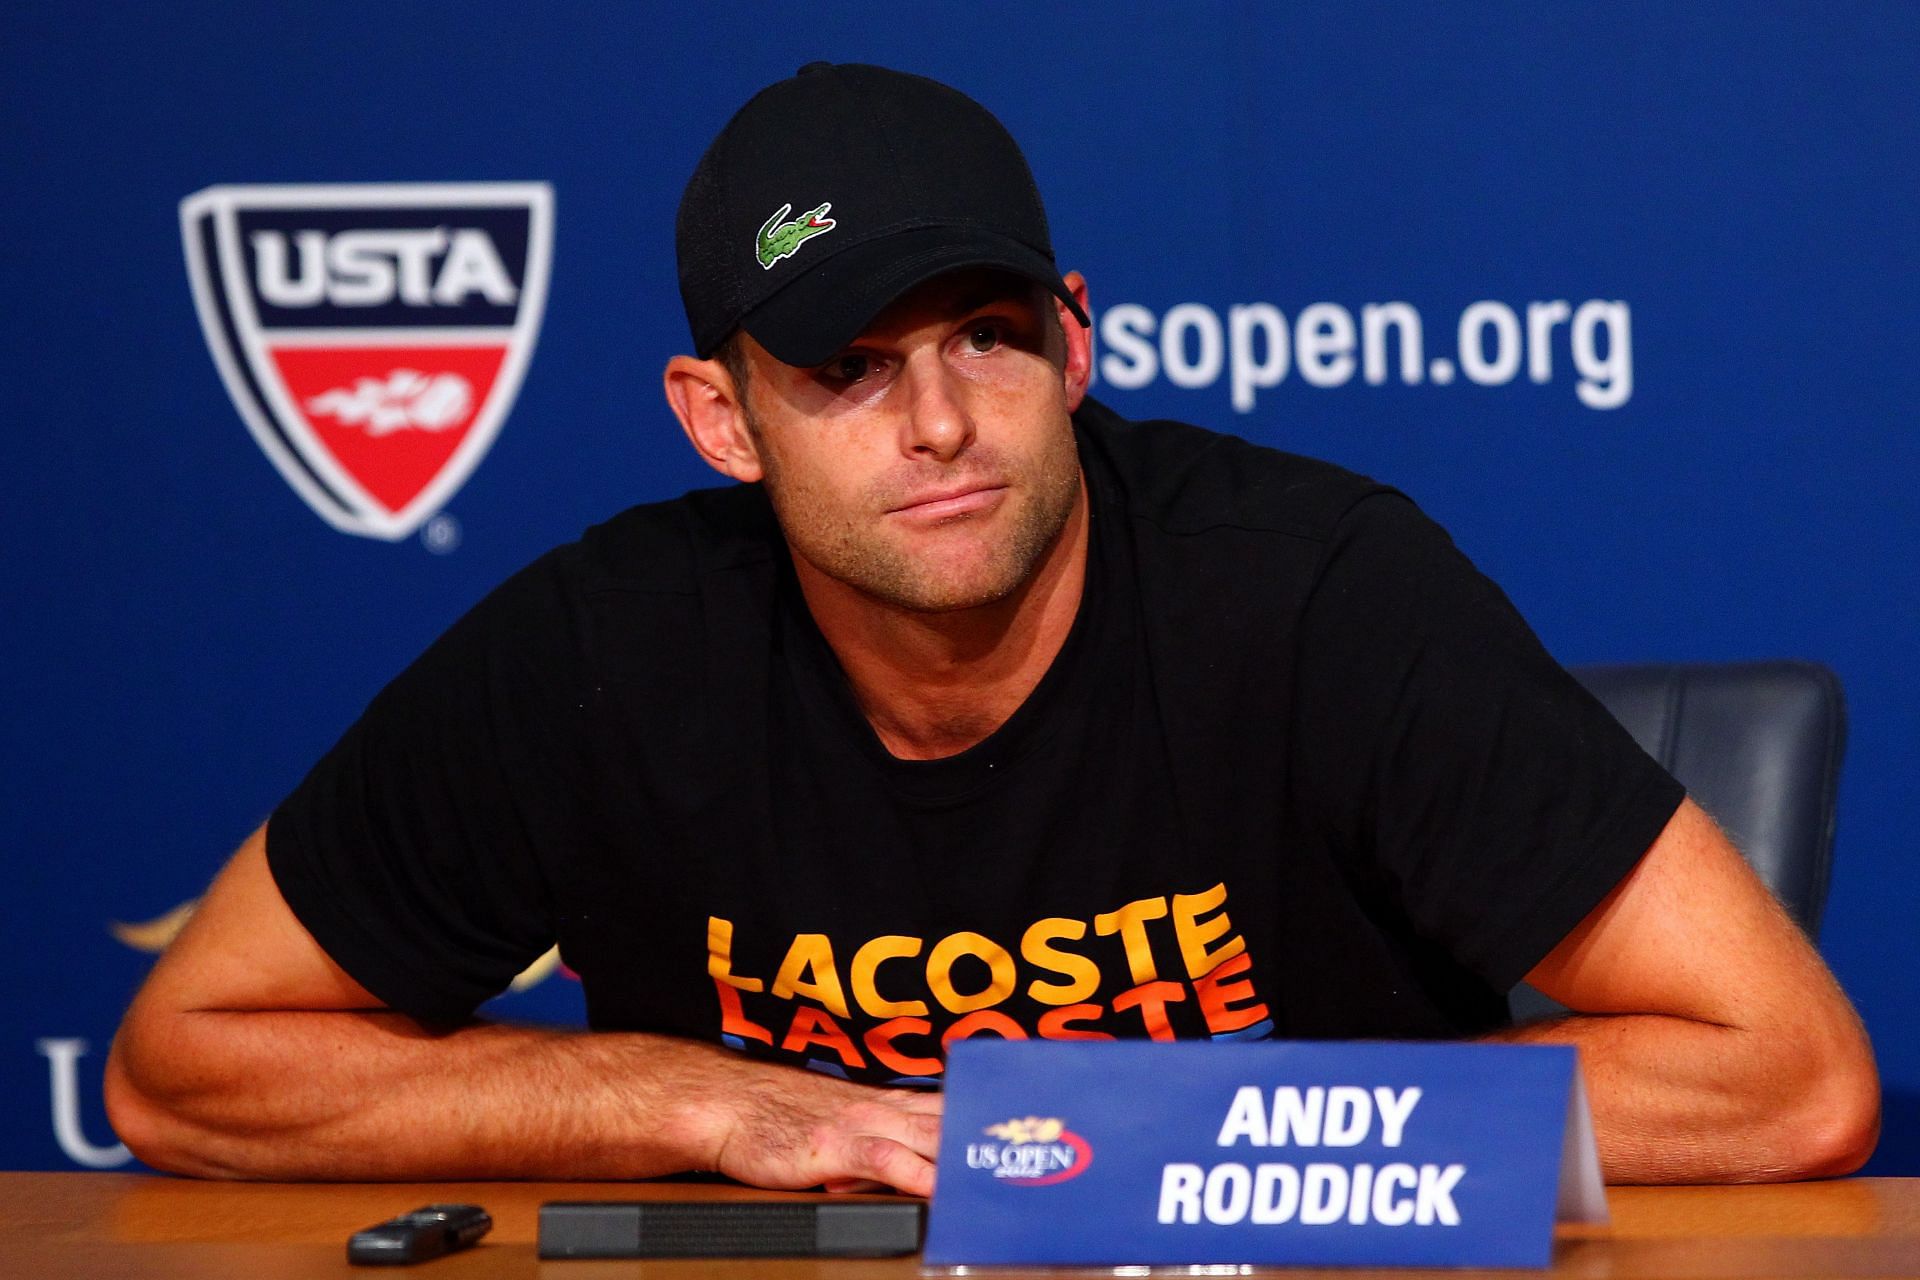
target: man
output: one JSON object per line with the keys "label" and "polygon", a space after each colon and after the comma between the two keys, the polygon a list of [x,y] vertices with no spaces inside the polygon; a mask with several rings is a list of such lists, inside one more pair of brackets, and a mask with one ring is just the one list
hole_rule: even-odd
{"label": "man", "polygon": [[[931,1189],[944,1047],[959,1037],[1489,1037],[1579,1045],[1609,1176],[1619,1180],[1761,1179],[1847,1172],[1865,1159],[1877,1127],[1877,1080],[1862,1029],[1818,958],[1711,823],[1545,654],[1506,602],[1402,496],[1339,470],[1175,424],[1126,424],[1090,399],[1085,281],[1055,269],[1043,211],[1017,146],[981,107],[943,85],[873,68],[816,65],[756,96],[715,140],[689,184],[677,226],[682,288],[697,354],[668,362],[665,393],[695,450],[738,485],[628,512],[515,576],[399,677],[225,870],[131,1008],[108,1068],[109,1112],[128,1145],[152,1163],[197,1174],[284,1178],[627,1177],[709,1168],[760,1186]],[[556,939],[584,983],[592,1033],[482,1025],[470,1012]],[[1502,993],[1522,975],[1581,1015],[1509,1028]]]}

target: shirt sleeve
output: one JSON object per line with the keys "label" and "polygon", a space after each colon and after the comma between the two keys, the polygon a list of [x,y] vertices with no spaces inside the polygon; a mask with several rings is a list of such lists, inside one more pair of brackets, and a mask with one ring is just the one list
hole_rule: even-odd
{"label": "shirt sleeve", "polygon": [[580,808],[577,783],[583,715],[580,649],[554,555],[510,579],[449,630],[384,690],[269,818],[268,864],[289,907],[335,962],[390,1007],[432,1024],[462,1021],[556,940],[543,856],[576,840]]}
{"label": "shirt sleeve", "polygon": [[1298,713],[1307,750],[1298,767],[1307,807],[1338,847],[1353,851],[1355,876],[1426,937],[1498,990],[1510,988],[1574,928],[1639,861],[1684,798],[1684,791],[1548,653],[1501,591],[1461,554],[1444,531],[1401,495],[1383,491],[1353,505],[1328,543],[1323,569],[1303,616]]}

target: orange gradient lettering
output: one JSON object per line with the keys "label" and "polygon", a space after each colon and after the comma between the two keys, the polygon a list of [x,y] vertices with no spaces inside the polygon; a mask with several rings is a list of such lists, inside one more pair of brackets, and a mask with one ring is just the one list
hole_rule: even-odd
{"label": "orange gradient lettering", "polygon": [[[1251,957],[1243,952],[1219,965],[1194,983],[1197,1000],[1210,1032],[1220,1034],[1243,1029],[1270,1017],[1266,1003],[1257,1001],[1257,995],[1249,978],[1235,978],[1251,969]],[[1237,1009],[1232,1005],[1250,1000],[1256,1003]]]}
{"label": "orange gradient lettering", "polygon": [[1085,1003],[1050,1010],[1042,1015],[1038,1023],[1039,1034],[1044,1038],[1058,1040],[1114,1040],[1114,1036],[1106,1032],[1073,1026],[1076,1022],[1096,1021],[1104,1011],[1099,1004]]}
{"label": "orange gradient lettering", "polygon": [[[950,1012],[963,1014],[997,1005],[1015,990],[1015,963],[1005,948],[980,934],[972,932],[958,932],[944,938],[934,946],[928,960],[927,979],[935,998]],[[958,992],[951,979],[951,969],[955,962],[968,954],[984,961],[990,972],[988,985],[976,993],[968,995]]]}
{"label": "orange gradient lettering", "polygon": [[734,987],[716,978],[715,985],[721,1011],[721,1029],[723,1033],[744,1039],[751,1039],[772,1046],[773,1039],[770,1031],[746,1018],[738,992]]}
{"label": "orange gradient lettering", "polygon": [[1028,1032],[1009,1016],[994,1010],[979,1010],[959,1019],[947,1028],[941,1039],[943,1049],[957,1041],[967,1039],[984,1032],[990,1032],[1001,1038],[1012,1040],[1029,1040]]}
{"label": "orange gradient lettering", "polygon": [[880,1063],[899,1074],[913,1076],[935,1076],[943,1073],[944,1063],[938,1058],[908,1056],[896,1047],[897,1038],[907,1035],[928,1035],[932,1029],[931,1023],[921,1018],[897,1017],[869,1029],[863,1038],[866,1047]]}
{"label": "orange gradient lettering", "polygon": [[867,1064],[851,1039],[828,1014],[810,1006],[802,1005],[797,1007],[789,1031],[780,1044],[782,1050],[801,1054],[810,1044],[832,1049],[849,1068],[864,1068]]}
{"label": "orange gradient lettering", "polygon": [[797,994],[814,999],[839,1016],[848,1016],[849,1010],[836,970],[830,942],[825,934],[796,934],[772,985],[771,994],[789,1000]]}
{"label": "orange gradient lettering", "polygon": [[878,993],[876,977],[879,965],[890,959],[905,959],[918,955],[924,945],[920,938],[897,935],[885,935],[872,939],[860,947],[851,962],[849,978],[855,1000],[863,1012],[876,1018],[897,1017],[921,1017],[928,1013],[928,1006],[921,1000],[897,1001],[887,1000]]}
{"label": "orange gradient lettering", "polygon": [[1098,934],[1108,936],[1118,932],[1121,936],[1132,980],[1136,983],[1150,983],[1158,976],[1145,926],[1147,922],[1165,917],[1168,909],[1166,897],[1135,900],[1113,912],[1096,915],[1093,923]]}
{"label": "orange gradient lettering", "polygon": [[1221,908],[1227,897],[1227,889],[1223,882],[1199,894],[1175,895],[1173,899],[1173,922],[1187,976],[1198,980],[1226,960],[1246,952],[1246,941],[1236,934],[1216,949],[1209,951],[1208,945],[1229,931],[1232,925],[1224,910],[1202,922],[1200,917]]}
{"label": "orange gradient lettering", "polygon": [[1072,1005],[1084,1000],[1098,989],[1100,974],[1098,966],[1087,957],[1052,947],[1050,943],[1056,939],[1077,940],[1086,935],[1087,927],[1083,921],[1057,917],[1048,917],[1035,922],[1024,934],[1020,947],[1022,957],[1030,964],[1067,978],[1066,982],[1057,983],[1034,980],[1026,987],[1029,997],[1044,1005]]}
{"label": "orange gradient lettering", "polygon": [[1176,1038],[1166,1011],[1166,1005],[1186,1000],[1186,990],[1182,984],[1168,981],[1154,981],[1134,988],[1115,997],[1111,1005],[1117,1012],[1138,1007],[1146,1032],[1153,1040],[1170,1041]]}
{"label": "orange gradient lettering", "polygon": [[708,925],[709,973],[717,982],[746,991],[757,992],[764,988],[761,979],[737,977],[731,973],[731,949],[733,926],[730,920],[710,915]]}

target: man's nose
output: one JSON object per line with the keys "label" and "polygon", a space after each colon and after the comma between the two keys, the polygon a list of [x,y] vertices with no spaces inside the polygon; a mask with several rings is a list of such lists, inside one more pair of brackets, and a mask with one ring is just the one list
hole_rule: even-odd
{"label": "man's nose", "polygon": [[946,461],[956,458],[973,442],[975,431],[964,390],[942,360],[927,352],[929,358],[910,361],[905,372],[909,390],[907,419],[903,426],[902,450],[910,456]]}

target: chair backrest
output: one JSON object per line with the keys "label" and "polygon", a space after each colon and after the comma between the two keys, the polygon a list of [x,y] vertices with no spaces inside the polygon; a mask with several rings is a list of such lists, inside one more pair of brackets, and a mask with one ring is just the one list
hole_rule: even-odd
{"label": "chair backrest", "polygon": [[[1827,895],[1837,802],[1837,784],[1845,737],[1844,702],[1838,676],[1823,665],[1798,660],[1730,663],[1609,665],[1572,668],[1574,674],[1718,823],[1809,936],[1816,938]],[[1510,1003],[1516,1022],[1558,1016],[1566,1010],[1523,983],[1511,993]]]}
{"label": "chair backrest", "polygon": [[1573,673],[1716,820],[1810,937],[1816,936],[1827,893],[1836,814],[1838,777],[1845,739],[1845,706],[1837,675],[1822,665],[1797,660],[1710,664],[1647,664],[1575,668]]}

